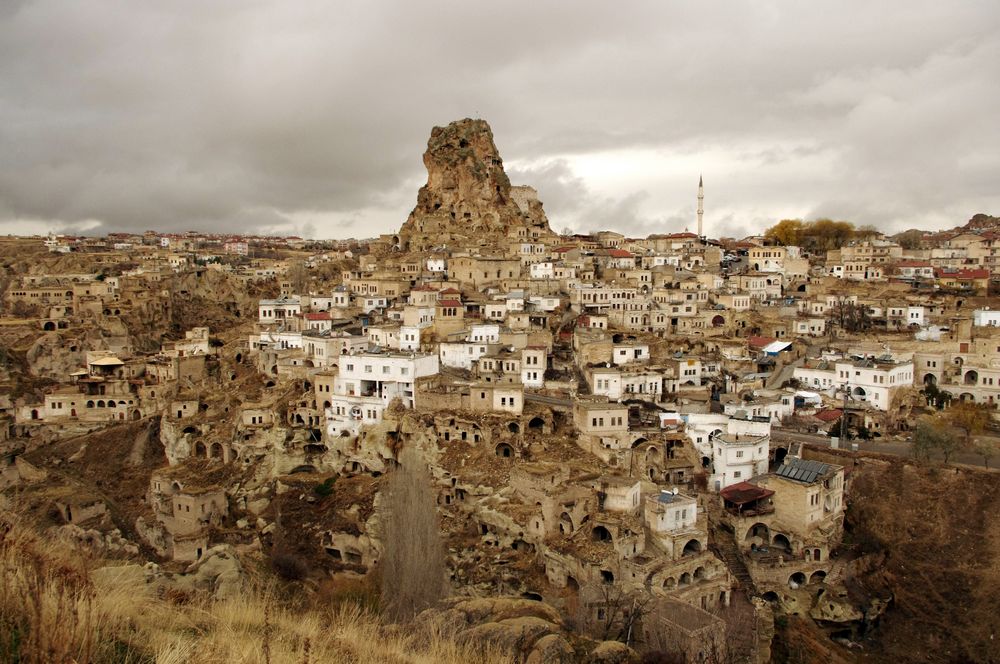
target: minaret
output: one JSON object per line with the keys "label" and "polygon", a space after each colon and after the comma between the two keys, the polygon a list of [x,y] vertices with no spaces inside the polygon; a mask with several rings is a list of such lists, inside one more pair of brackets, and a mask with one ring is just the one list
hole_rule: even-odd
{"label": "minaret", "polygon": [[703,216],[704,210],[703,206],[704,196],[703,181],[701,176],[699,176],[699,181],[697,199],[698,199],[697,212],[697,234],[699,237],[703,237]]}

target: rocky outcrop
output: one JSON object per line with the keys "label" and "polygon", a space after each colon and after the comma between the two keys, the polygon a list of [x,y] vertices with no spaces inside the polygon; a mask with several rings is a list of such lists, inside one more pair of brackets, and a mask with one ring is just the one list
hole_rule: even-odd
{"label": "rocky outcrop", "polygon": [[170,593],[192,594],[198,592],[203,592],[218,600],[235,598],[243,591],[245,575],[241,562],[231,546],[220,545],[208,549],[200,560],[192,564],[181,574],[169,573],[154,563],[107,566],[94,569],[90,574],[97,587],[110,589],[126,585],[135,589],[145,588],[145,595],[150,597],[161,596]]}
{"label": "rocky outcrop", "polygon": [[423,159],[428,172],[428,182],[419,190],[417,204],[399,232],[399,249],[428,250],[444,245],[457,246],[459,242],[471,242],[472,246],[496,245],[500,240],[518,236],[518,229],[534,228],[546,234],[551,233],[540,203],[532,197],[530,188],[516,188],[513,193],[489,125],[485,121],[466,119],[433,129]]}
{"label": "rocky outcrop", "polygon": [[494,598],[452,598],[444,601],[440,607],[425,611],[416,618],[417,627],[424,628],[454,639],[459,643],[474,644],[501,649],[530,664],[557,664],[584,661],[619,663],[637,662],[638,658],[634,650],[619,642],[593,642],[570,634],[563,625],[559,612],[551,606],[537,601],[508,597]]}
{"label": "rocky outcrop", "polygon": [[127,555],[134,556],[139,555],[139,547],[125,538],[117,528],[105,533],[95,529],[85,529],[74,524],[68,524],[56,528],[56,536],[66,542],[77,548],[87,550],[93,555],[102,557]]}

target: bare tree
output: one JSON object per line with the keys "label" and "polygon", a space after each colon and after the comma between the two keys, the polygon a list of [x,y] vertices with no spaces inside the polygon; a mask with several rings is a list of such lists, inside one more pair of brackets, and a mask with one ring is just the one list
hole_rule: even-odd
{"label": "bare tree", "polygon": [[580,595],[578,624],[590,635],[601,640],[617,640],[631,646],[638,637],[637,630],[652,598],[647,592],[628,591],[619,584],[613,583],[596,583],[585,585],[581,590]]}
{"label": "bare tree", "polygon": [[381,592],[383,607],[387,615],[397,621],[405,621],[439,601],[446,593],[444,550],[440,539],[436,506],[429,473],[418,452],[412,448],[405,448],[400,457],[400,465],[390,474],[379,505],[382,547],[381,568]]}

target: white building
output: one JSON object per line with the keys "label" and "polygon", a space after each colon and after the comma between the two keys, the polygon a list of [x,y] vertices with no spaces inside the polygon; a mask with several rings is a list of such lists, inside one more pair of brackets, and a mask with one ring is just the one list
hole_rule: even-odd
{"label": "white building", "polygon": [[258,310],[258,319],[260,323],[283,323],[286,319],[290,319],[302,313],[301,301],[296,297],[282,298],[274,300],[260,300]]}
{"label": "white building", "polygon": [[474,343],[468,342],[439,343],[438,355],[441,366],[471,370],[481,357],[490,352],[490,345],[484,342]]}
{"label": "white building", "polygon": [[554,264],[551,262],[540,262],[530,265],[530,279],[554,279]]}
{"label": "white building", "polygon": [[399,349],[403,351],[414,351],[419,350],[421,341],[421,326],[408,326],[404,325],[399,328]]}
{"label": "white building", "polygon": [[989,326],[995,327],[1000,326],[1000,310],[978,309],[973,312],[973,325],[982,327]]}
{"label": "white building", "polygon": [[794,369],[793,375],[805,388],[820,391],[825,391],[830,395],[847,390],[850,399],[859,402],[866,402],[877,410],[888,411],[893,393],[901,387],[913,385],[913,362],[899,363],[869,359],[856,361],[846,360],[814,362]]}
{"label": "white building", "polygon": [[540,347],[530,346],[522,350],[521,375],[521,383],[526,387],[540,388],[544,386],[544,375],[547,364],[547,351],[545,347]]}
{"label": "white building", "polygon": [[420,378],[437,374],[439,370],[438,356],[431,354],[394,353],[363,353],[341,357],[339,374],[334,380],[334,392],[330,397],[331,406],[326,409],[327,435],[337,436],[344,432],[355,434],[363,425],[380,423],[384,411],[394,399],[400,399],[405,407],[412,408],[415,403],[415,381]]}
{"label": "white building", "polygon": [[489,323],[487,324],[475,324],[471,326],[468,334],[467,341],[473,342],[490,343],[499,343],[500,339],[500,324]]}
{"label": "white building", "polygon": [[561,305],[561,299],[557,296],[531,295],[528,299],[532,309],[538,311],[545,311],[549,312],[554,311]]}
{"label": "white building", "polygon": [[709,480],[710,486],[717,492],[726,487],[749,479],[767,472],[768,468],[770,435],[758,435],[736,433],[719,435],[713,438],[713,455]]}
{"label": "white building", "polygon": [[651,358],[648,344],[630,343],[623,344],[614,344],[612,352],[612,360],[615,365],[622,365],[637,362],[646,362]]}

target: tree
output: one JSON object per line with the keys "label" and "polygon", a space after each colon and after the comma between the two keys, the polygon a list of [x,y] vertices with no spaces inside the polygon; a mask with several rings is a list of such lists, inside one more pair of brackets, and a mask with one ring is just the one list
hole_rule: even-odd
{"label": "tree", "polygon": [[950,425],[961,430],[965,434],[965,446],[971,446],[974,436],[981,434],[989,423],[991,418],[990,412],[985,405],[968,402],[960,402],[954,404],[944,412],[944,416]]}
{"label": "tree", "polygon": [[911,250],[919,248],[924,236],[924,231],[916,229],[911,229],[895,235],[893,239],[904,249]]}
{"label": "tree", "polygon": [[579,624],[593,637],[602,640],[617,640],[631,646],[637,636],[636,631],[641,622],[653,597],[647,592],[629,591],[616,582],[586,584],[580,589]]}
{"label": "tree", "polygon": [[920,418],[914,430],[912,445],[913,453],[915,458],[929,461],[935,453],[941,454],[945,463],[948,463],[952,455],[962,449],[965,445],[964,441],[955,435],[947,419],[940,414]]}
{"label": "tree", "polygon": [[429,473],[419,453],[414,448],[404,448],[400,457],[400,465],[389,474],[379,502],[380,536],[382,544],[381,569],[381,593],[383,609],[391,619],[404,622],[437,603],[446,593],[444,548],[440,539],[436,506]]}
{"label": "tree", "polygon": [[997,450],[997,446],[993,439],[980,439],[974,443],[973,450],[975,453],[983,458],[984,466],[989,469],[989,462],[991,458],[996,455]]}
{"label": "tree", "polygon": [[869,240],[877,237],[882,234],[875,226],[869,224],[863,225],[857,228],[854,233],[854,239],[865,240]]}
{"label": "tree", "polygon": [[831,335],[834,325],[847,332],[856,333],[868,331],[871,327],[872,323],[868,308],[866,306],[842,299],[839,299],[830,310],[829,317],[831,322],[830,329]]}
{"label": "tree", "polygon": [[765,237],[772,239],[784,246],[799,246],[803,233],[803,221],[795,219],[786,219],[779,222],[765,231]]}

